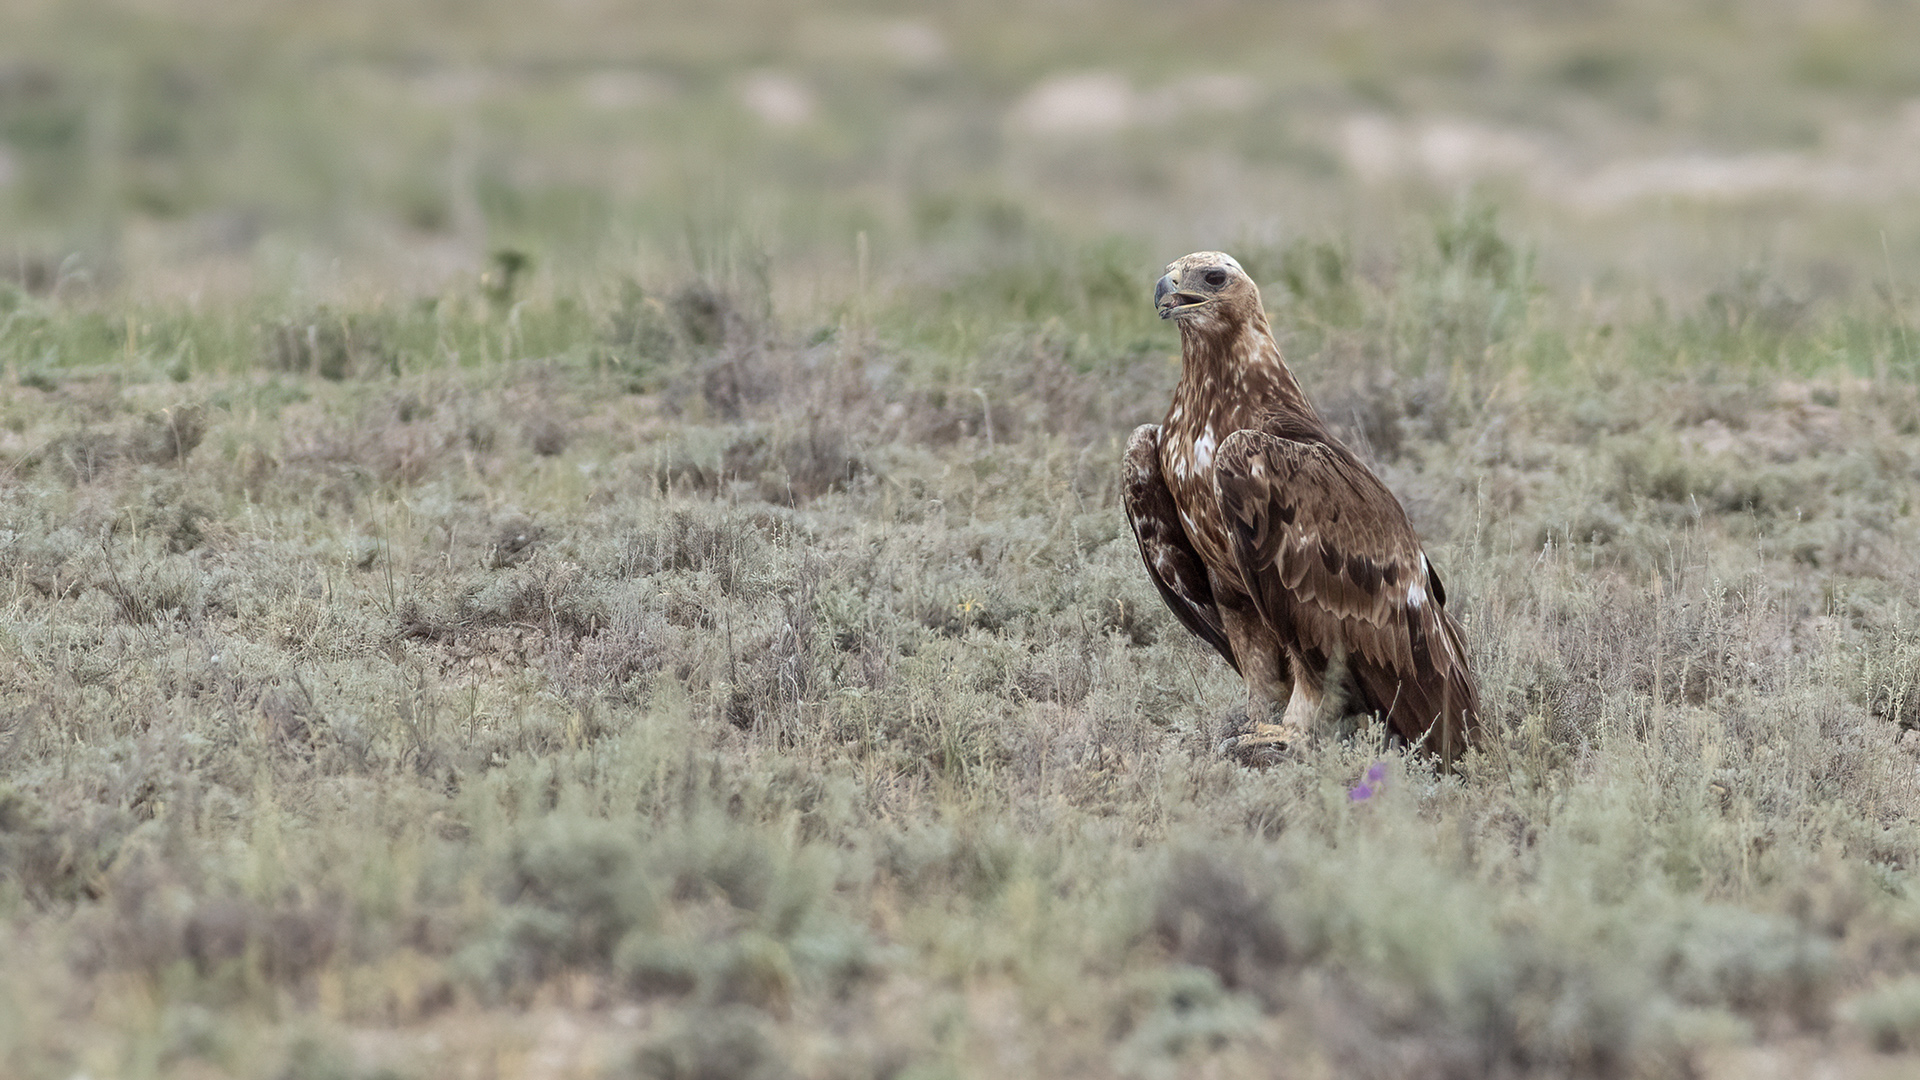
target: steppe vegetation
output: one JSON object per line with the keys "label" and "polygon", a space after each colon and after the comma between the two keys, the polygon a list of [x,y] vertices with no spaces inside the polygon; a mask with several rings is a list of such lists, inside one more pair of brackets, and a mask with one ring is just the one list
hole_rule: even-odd
{"label": "steppe vegetation", "polygon": [[[1904,1076],[1920,1066],[1920,212],[1920,21],[1895,5],[1721,5],[953,4],[933,9],[431,5],[17,2],[0,19],[0,1075],[11,1077],[1456,1077]],[[1405,501],[1443,570],[1479,661],[1491,738],[1449,777],[1360,731],[1261,772],[1213,752],[1238,681],[1160,607],[1115,501],[1121,441],[1165,406],[1177,345],[1147,300],[1166,259],[1204,246],[1233,249],[1259,280],[1306,387]]]}

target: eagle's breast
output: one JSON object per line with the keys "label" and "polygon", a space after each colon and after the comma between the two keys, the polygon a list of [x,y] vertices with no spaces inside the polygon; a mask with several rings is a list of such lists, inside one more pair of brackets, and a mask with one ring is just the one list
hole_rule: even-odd
{"label": "eagle's breast", "polygon": [[1189,539],[1207,566],[1231,566],[1230,546],[1218,505],[1214,482],[1214,456],[1221,442],[1243,424],[1216,389],[1211,379],[1180,386],[1162,428],[1161,448],[1162,472]]}

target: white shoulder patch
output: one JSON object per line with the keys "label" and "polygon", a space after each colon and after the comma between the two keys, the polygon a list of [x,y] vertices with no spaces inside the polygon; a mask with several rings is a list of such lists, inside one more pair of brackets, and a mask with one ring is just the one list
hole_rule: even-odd
{"label": "white shoulder patch", "polygon": [[1217,443],[1213,428],[1209,425],[1195,442],[1194,447],[1194,456],[1196,468],[1202,470],[1209,468]]}

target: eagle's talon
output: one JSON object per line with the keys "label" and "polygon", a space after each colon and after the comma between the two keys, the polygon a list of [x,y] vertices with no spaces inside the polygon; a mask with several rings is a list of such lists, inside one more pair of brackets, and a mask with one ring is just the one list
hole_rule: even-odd
{"label": "eagle's talon", "polygon": [[1220,743],[1219,750],[1223,755],[1249,767],[1265,768],[1297,755],[1306,742],[1306,733],[1293,725],[1256,724],[1251,733],[1229,737]]}

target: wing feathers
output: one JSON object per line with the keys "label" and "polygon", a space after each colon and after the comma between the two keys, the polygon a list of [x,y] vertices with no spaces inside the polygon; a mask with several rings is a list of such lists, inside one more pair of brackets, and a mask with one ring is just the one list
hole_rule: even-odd
{"label": "wing feathers", "polygon": [[1344,656],[1370,707],[1382,711],[1404,738],[1422,740],[1449,758],[1464,746],[1464,730],[1478,714],[1477,695],[1457,624],[1444,612],[1444,593],[1396,499],[1358,460],[1332,444],[1296,441],[1260,431],[1242,430],[1229,435],[1215,452],[1215,491],[1227,522],[1238,573],[1262,618],[1286,639],[1323,658]]}
{"label": "wing feathers", "polygon": [[1128,442],[1122,497],[1149,575],[1166,604],[1188,629],[1214,647],[1239,672],[1240,666],[1229,643],[1203,560],[1193,547],[1180,520],[1178,508],[1161,475],[1158,450],[1159,426],[1148,424],[1137,428]]}

